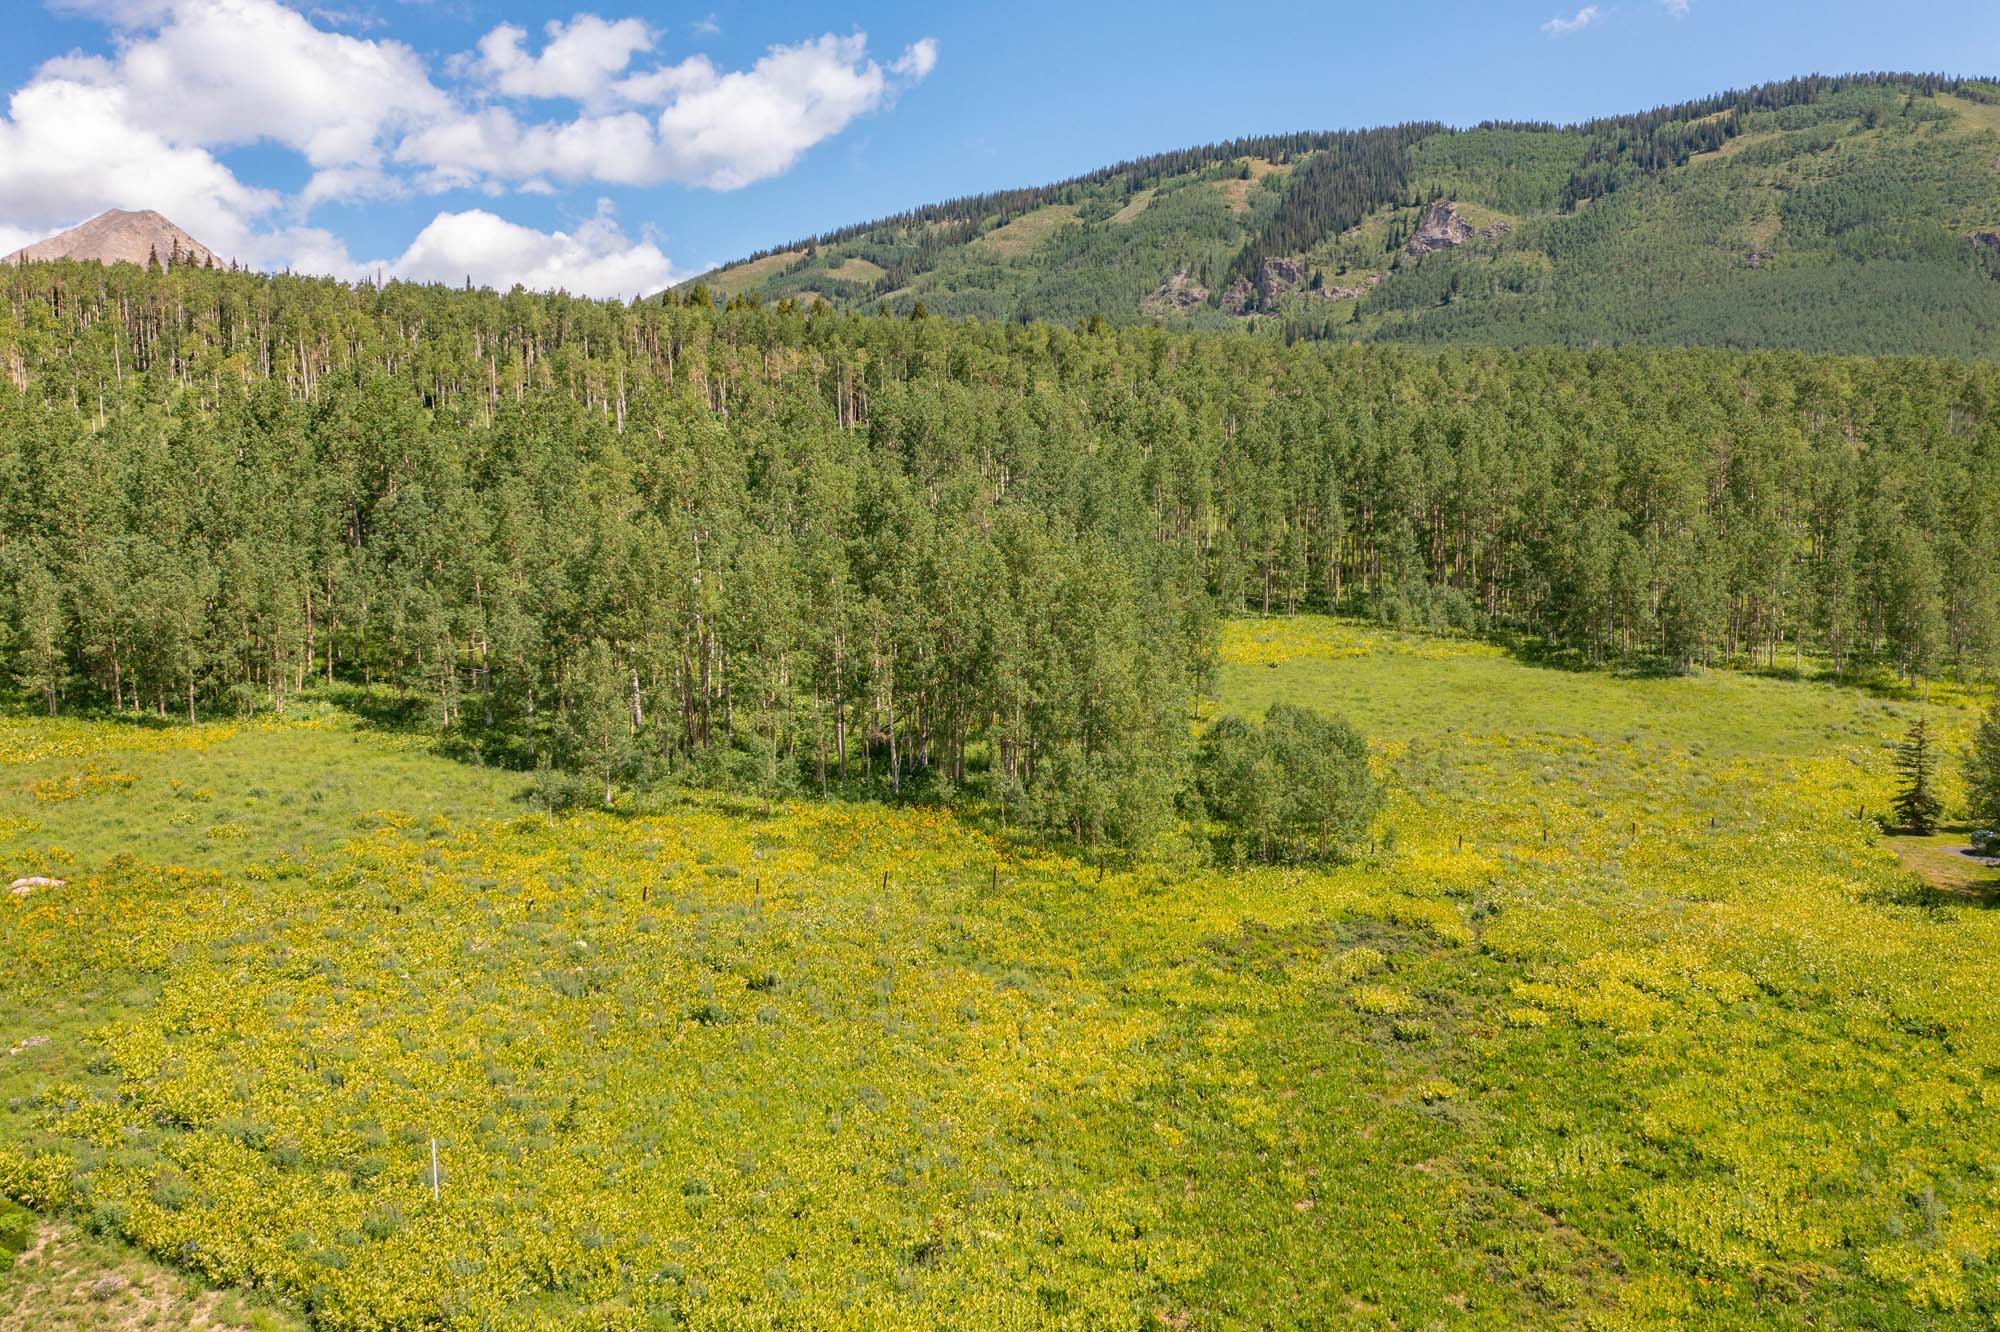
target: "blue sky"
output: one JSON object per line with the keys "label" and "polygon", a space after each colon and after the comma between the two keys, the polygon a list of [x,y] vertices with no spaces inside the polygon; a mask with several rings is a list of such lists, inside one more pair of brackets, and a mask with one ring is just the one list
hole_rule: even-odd
{"label": "blue sky", "polygon": [[1805,72],[1897,68],[2000,75],[2000,18],[1976,0],[1900,4],[1729,0],[1435,0],[1432,4],[1110,3],[917,4],[577,3],[506,0],[15,0],[0,58],[0,253],[110,207],[158,207],[215,247],[257,266],[565,287],[598,295],[632,294],[760,247],[943,197],[1056,179],[1130,156],[1248,133],[1373,125],[1405,120],[1582,119]]}

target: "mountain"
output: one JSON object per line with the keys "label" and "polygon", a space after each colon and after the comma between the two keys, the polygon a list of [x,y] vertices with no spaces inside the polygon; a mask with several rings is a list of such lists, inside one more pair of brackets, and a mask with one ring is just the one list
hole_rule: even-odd
{"label": "mountain", "polygon": [[110,264],[125,263],[144,266],[153,258],[166,268],[185,263],[204,267],[224,264],[213,251],[158,212],[111,210],[55,237],[33,244],[8,256],[5,263],[70,260]]}
{"label": "mountain", "polygon": [[1698,344],[1876,353],[2000,356],[2000,83],[1935,76],[1875,74],[1800,79],[1579,125],[1487,123],[1467,130],[1422,123],[1379,130],[1250,138],[1128,162],[1054,185],[956,200],[786,245],[696,279],[723,297],[824,299],[839,308],[1002,318],[1258,328],[1294,337],[1513,345]]}

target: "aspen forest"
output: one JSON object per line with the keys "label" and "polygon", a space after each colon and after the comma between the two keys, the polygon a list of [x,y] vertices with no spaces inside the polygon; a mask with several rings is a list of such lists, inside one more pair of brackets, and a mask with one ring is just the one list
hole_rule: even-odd
{"label": "aspen forest", "polygon": [[1218,615],[1348,611],[1391,625],[1528,636],[1581,661],[1887,672],[1911,680],[1977,665],[2000,633],[2000,378],[1989,365],[1708,351],[1522,352],[1295,346],[1237,337],[882,318],[671,296],[629,304],[391,285],[41,266],[7,273],[0,331],[0,457],[7,671],[53,715],[81,708],[196,718],[275,710],[314,681],[405,700],[426,725],[499,764],[566,768],[611,784],[653,773],[757,791],[863,789],[947,799],[962,789],[1076,841],[1135,841],[1167,815],[1187,748],[1186,721],[1208,682]]}

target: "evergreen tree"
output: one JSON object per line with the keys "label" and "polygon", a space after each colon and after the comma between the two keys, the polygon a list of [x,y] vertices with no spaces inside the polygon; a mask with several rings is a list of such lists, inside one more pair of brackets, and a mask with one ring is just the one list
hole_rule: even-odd
{"label": "evergreen tree", "polygon": [[1912,835],[1927,836],[1934,832],[1942,815],[1942,802],[1936,790],[1938,763],[1936,750],[1927,719],[1920,718],[1912,724],[1898,748],[1896,762],[1900,785],[1893,807],[1900,826]]}

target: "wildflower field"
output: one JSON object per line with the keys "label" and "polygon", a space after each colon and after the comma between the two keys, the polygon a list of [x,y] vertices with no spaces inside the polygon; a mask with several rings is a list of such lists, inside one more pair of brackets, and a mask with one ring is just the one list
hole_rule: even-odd
{"label": "wildflower field", "polygon": [[1920,712],[1961,743],[1975,699],[1920,703],[1734,674],[1652,680],[1547,670],[1485,647],[1304,619],[1227,627],[1220,707],[1249,716],[1280,700],[1344,714],[1369,736],[1392,797],[1372,852],[1336,870],[1212,870],[1189,847],[1107,865],[1021,849],[1002,831],[922,809],[690,799],[553,819],[511,798],[522,779],[455,764],[327,707],[296,722],[191,729],[0,719],[0,869],[68,884],[0,901],[0,1193],[224,1285],[262,1288],[337,1332],[431,1329],[1980,1328],[2000,1327],[2000,915],[1980,896],[1926,890],[1881,842],[1892,739]]}

